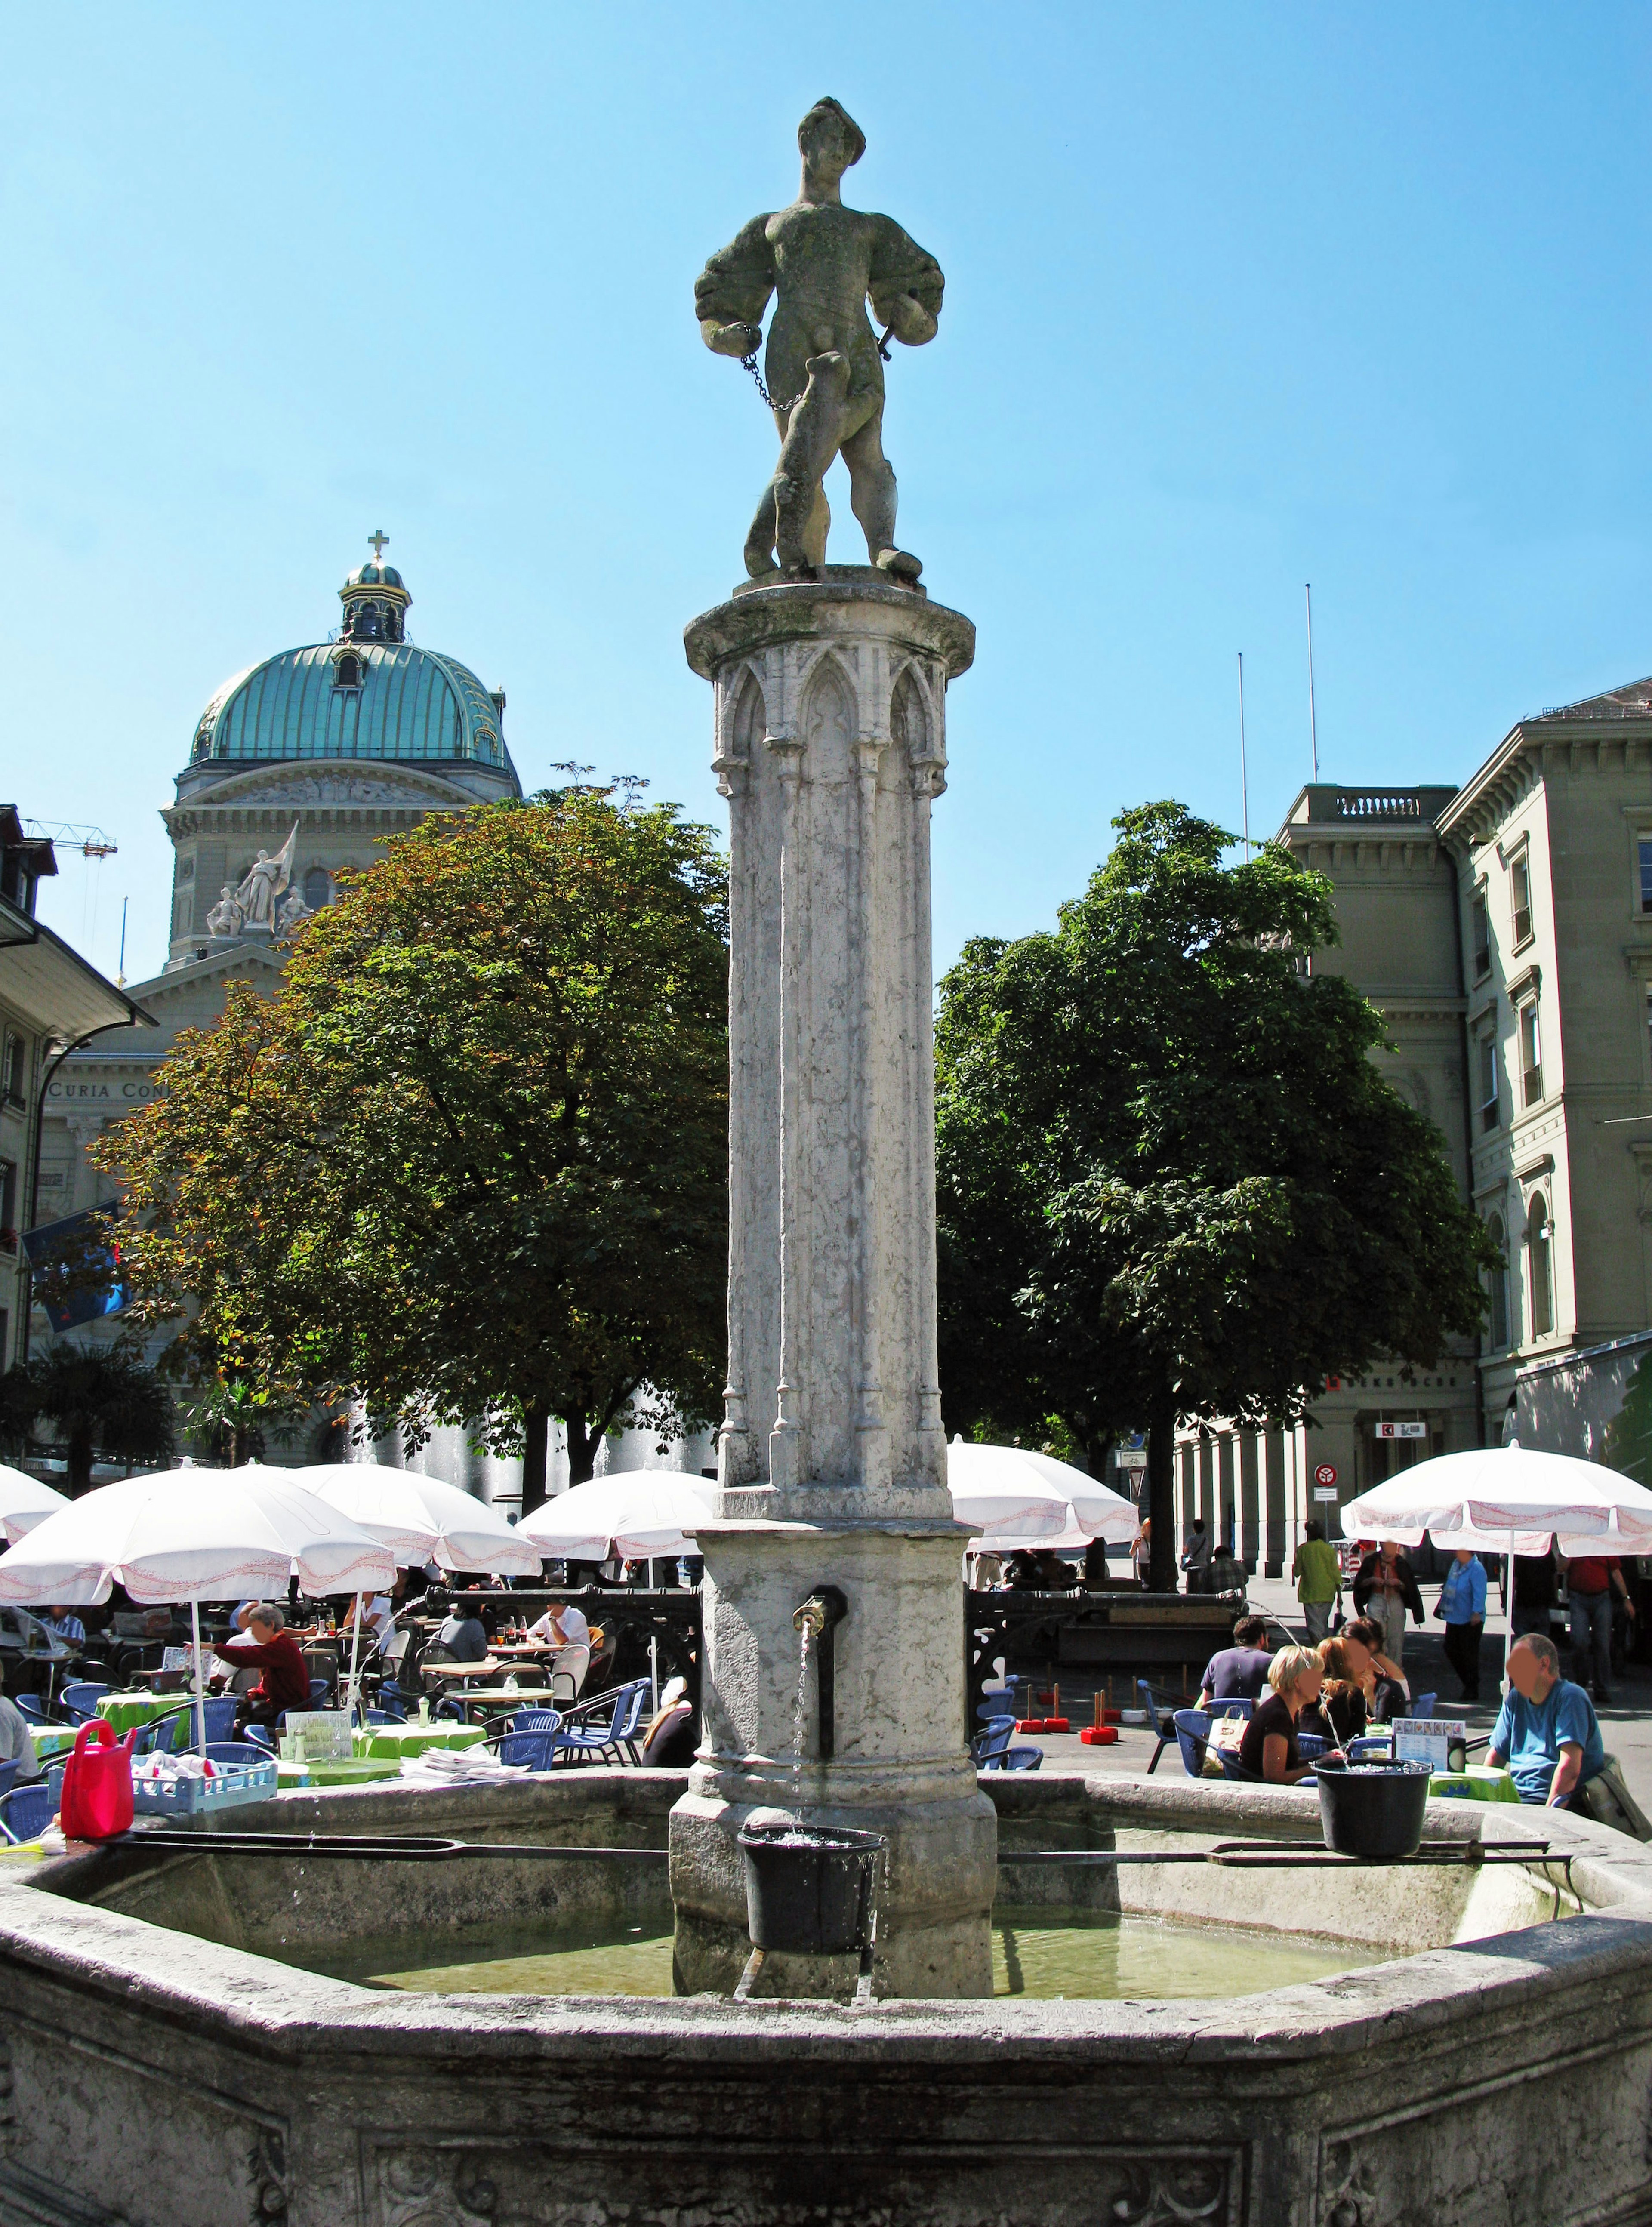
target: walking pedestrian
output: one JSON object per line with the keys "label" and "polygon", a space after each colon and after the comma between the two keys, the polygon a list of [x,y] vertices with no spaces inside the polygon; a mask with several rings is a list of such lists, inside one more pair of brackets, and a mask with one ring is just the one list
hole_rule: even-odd
{"label": "walking pedestrian", "polygon": [[1353,1590],[1356,1615],[1368,1615],[1381,1625],[1385,1637],[1385,1651],[1395,1664],[1402,1666],[1406,1615],[1408,1610],[1419,1627],[1426,1621],[1424,1605],[1410,1562],[1394,1541],[1385,1541],[1363,1558],[1355,1578]]}
{"label": "walking pedestrian", "polygon": [[1311,1519],[1293,1559],[1292,1573],[1311,1644],[1316,1644],[1326,1636],[1332,1606],[1341,1590],[1341,1571],[1338,1557],[1326,1539],[1323,1523]]}
{"label": "walking pedestrian", "polygon": [[1486,1605],[1486,1572],[1477,1556],[1466,1548],[1457,1551],[1437,1604],[1436,1612],[1445,1623],[1444,1653],[1461,1681],[1464,1701],[1479,1701],[1480,1656]]}
{"label": "walking pedestrian", "polygon": [[1636,1614],[1617,1556],[1569,1557],[1566,1572],[1573,1666],[1579,1683],[1590,1682],[1597,1706],[1611,1705],[1611,1646],[1614,1591],[1622,1599],[1631,1620]]}
{"label": "walking pedestrian", "polygon": [[1556,1571],[1553,1549],[1534,1556],[1516,1555],[1514,1559],[1514,1593],[1511,1625],[1514,1638],[1534,1632],[1544,1637],[1550,1637],[1552,1611],[1556,1599]]}

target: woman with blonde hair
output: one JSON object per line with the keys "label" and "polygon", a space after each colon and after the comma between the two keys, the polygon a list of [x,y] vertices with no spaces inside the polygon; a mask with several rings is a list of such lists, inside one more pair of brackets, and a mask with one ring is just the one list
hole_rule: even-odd
{"label": "woman with blonde hair", "polygon": [[1304,1710],[1318,1699],[1324,1673],[1317,1653],[1299,1645],[1287,1645],[1276,1653],[1268,1670],[1269,1695],[1257,1707],[1246,1728],[1239,1752],[1240,1767],[1249,1776],[1272,1784],[1293,1784],[1313,1767],[1302,1759],[1298,1745],[1298,1725]]}

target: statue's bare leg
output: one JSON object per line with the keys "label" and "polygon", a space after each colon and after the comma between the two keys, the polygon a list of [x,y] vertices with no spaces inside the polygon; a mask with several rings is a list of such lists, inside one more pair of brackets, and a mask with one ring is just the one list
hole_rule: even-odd
{"label": "statue's bare leg", "polygon": [[851,369],[846,357],[834,351],[807,360],[808,380],[802,397],[793,411],[774,482],[776,522],[775,544],[782,572],[796,577],[816,571],[825,554],[811,557],[810,546],[824,475],[839,447]]}
{"label": "statue's bare leg", "polygon": [[895,546],[897,491],[896,476],[881,448],[881,406],[866,424],[843,443],[842,453],[851,477],[852,508],[864,533],[871,564],[895,579],[915,583],[922,572],[921,561]]}

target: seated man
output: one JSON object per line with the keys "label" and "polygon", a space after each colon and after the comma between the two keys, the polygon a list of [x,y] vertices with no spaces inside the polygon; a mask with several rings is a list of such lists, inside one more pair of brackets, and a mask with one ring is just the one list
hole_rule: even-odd
{"label": "seated man", "polygon": [[589,1646],[590,1634],[588,1621],[580,1609],[570,1603],[554,1604],[548,1605],[546,1612],[527,1629],[526,1641],[558,1650],[573,1646]]}
{"label": "seated man", "polygon": [[1266,1647],[1266,1626],[1261,1617],[1246,1616],[1234,1624],[1233,1647],[1216,1652],[1204,1669],[1198,1706],[1205,1708],[1212,1700],[1260,1699],[1266,1688],[1272,1654]]}
{"label": "seated man", "polygon": [[1509,1688],[1492,1735],[1487,1759],[1495,1768],[1507,1763],[1523,1803],[1581,1809],[1581,1788],[1605,1768],[1606,1759],[1596,1712],[1586,1691],[1561,1676],[1559,1651],[1547,1635],[1526,1634],[1515,1642],[1508,1657]]}
{"label": "seated man", "polygon": [[18,1784],[38,1778],[41,1774],[29,1722],[12,1701],[0,1694],[0,1764],[16,1762],[20,1765],[16,1777]]}
{"label": "seated man", "polygon": [[449,1613],[437,1632],[437,1642],[452,1662],[469,1664],[482,1662],[488,1654],[488,1635],[481,1617],[473,1611],[462,1611],[456,1605]]}
{"label": "seated man", "polygon": [[309,1701],[309,1674],[297,1643],[285,1628],[285,1610],[274,1603],[259,1603],[248,1612],[246,1629],[251,1639],[216,1644],[212,1651],[234,1672],[255,1668],[262,1673],[258,1683],[240,1698],[236,1714],[237,1737],[249,1722],[271,1728],[284,1711],[307,1709]]}

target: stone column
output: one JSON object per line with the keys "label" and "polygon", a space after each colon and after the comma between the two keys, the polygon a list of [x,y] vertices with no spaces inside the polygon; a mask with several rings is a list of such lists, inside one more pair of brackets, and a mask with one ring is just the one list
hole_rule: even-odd
{"label": "stone column", "polygon": [[[874,1983],[880,1993],[938,1997],[991,1993],[989,1914],[997,1870],[994,1811],[978,1787],[965,1743],[960,1531],[952,1519],[936,1368],[929,814],[944,784],[946,687],[973,659],[973,624],[868,568],[826,567],[818,582],[746,587],[687,629],[689,662],[716,686],[716,770],[731,815],[730,1352],[715,1526],[705,1534],[705,1744],[671,1826],[679,1986],[731,1988],[748,1952],[743,1867],[734,1834],[752,1814],[797,1815],[883,1830],[890,1839]],[[835,1754],[820,1756],[818,1676],[804,1665],[793,1611],[820,1585],[836,1586],[849,1605],[835,1635]],[[841,1992],[853,1970],[769,1960],[761,1993]]]}

